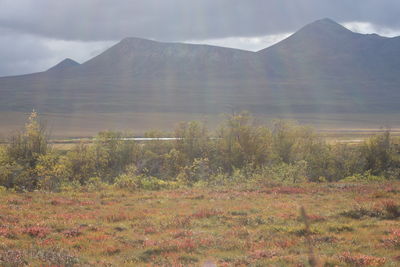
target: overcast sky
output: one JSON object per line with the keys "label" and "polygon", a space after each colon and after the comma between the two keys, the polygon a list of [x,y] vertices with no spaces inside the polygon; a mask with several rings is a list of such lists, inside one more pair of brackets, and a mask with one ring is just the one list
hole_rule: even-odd
{"label": "overcast sky", "polygon": [[0,76],[13,75],[45,70],[68,56],[82,63],[125,37],[139,37],[162,41],[172,41],[213,44],[256,51],[278,42],[303,26],[320,18],[330,18],[355,31],[366,33],[374,32],[386,36],[400,36],[400,0],[0,0]]}

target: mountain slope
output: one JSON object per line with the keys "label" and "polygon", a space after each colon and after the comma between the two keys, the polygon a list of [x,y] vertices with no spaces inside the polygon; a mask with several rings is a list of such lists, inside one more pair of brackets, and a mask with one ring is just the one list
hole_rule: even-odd
{"label": "mountain slope", "polygon": [[232,110],[246,109],[256,113],[269,114],[302,113],[307,114],[334,113],[363,113],[367,112],[384,113],[400,112],[400,108],[397,104],[400,99],[400,38],[386,38],[374,34],[366,35],[355,33],[327,18],[307,25],[288,38],[273,46],[257,52],[203,45],[158,42],[136,38],[127,38],[87,62],[80,64],[67,60],[45,72],[15,77],[0,78],[0,111],[28,111],[34,108],[42,112],[69,113],[100,112],[108,113],[127,112],[144,112],[208,113],[215,114]]}
{"label": "mountain slope", "polygon": [[[396,67],[400,67],[400,58],[394,56],[400,52],[399,41],[395,38],[387,38],[372,34],[367,35],[354,33],[333,21],[328,19],[324,19],[306,26],[285,40],[271,47],[265,49],[258,52],[266,63],[280,66],[279,71],[284,78],[291,74],[300,77],[305,77],[310,74],[313,78],[318,76],[337,78],[351,78],[349,79],[370,78],[383,79],[389,77],[393,78],[397,76],[398,72],[388,71],[388,66]],[[288,70],[287,73],[283,70]]]}
{"label": "mountain slope", "polygon": [[79,63],[69,58],[67,58],[65,59],[49,69],[46,71],[64,71],[73,67],[81,65]]}

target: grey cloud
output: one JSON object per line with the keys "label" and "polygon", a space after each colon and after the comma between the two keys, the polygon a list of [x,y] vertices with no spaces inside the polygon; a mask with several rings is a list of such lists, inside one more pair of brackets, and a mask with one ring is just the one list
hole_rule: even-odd
{"label": "grey cloud", "polygon": [[0,28],[0,76],[16,75],[41,71],[45,70],[56,64],[67,57],[71,57],[80,62],[82,62],[100,53],[115,42],[86,42],[66,41],[46,38],[29,34],[13,32],[7,29]]}
{"label": "grey cloud", "polygon": [[15,31],[31,33],[51,38],[74,40],[117,40],[129,36],[134,36],[169,41],[179,41],[191,39],[205,39],[243,36],[255,36],[291,32],[312,21],[324,17],[330,17],[340,22],[359,21],[364,21],[387,27],[400,27],[400,1],[396,0],[266,0],[123,0],[71,0],[65,1],[43,0],[2,0],[0,4],[0,25],[11,29]]}

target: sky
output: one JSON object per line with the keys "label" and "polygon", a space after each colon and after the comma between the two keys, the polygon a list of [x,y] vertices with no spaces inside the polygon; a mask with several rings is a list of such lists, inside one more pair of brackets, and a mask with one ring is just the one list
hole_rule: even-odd
{"label": "sky", "polygon": [[81,63],[91,58],[126,37],[138,37],[161,41],[169,41],[217,45],[255,51],[265,48],[285,38],[305,25],[321,18],[330,18],[354,31],[362,33],[377,33],[381,35],[391,37],[400,35],[400,0],[394,0],[65,0],[0,0],[0,76],[16,75],[46,70],[65,58],[71,58]]}

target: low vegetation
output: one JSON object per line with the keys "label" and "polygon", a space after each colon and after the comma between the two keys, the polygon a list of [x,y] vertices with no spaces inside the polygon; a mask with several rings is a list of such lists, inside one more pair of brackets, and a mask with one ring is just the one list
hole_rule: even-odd
{"label": "low vegetation", "polygon": [[[275,185],[252,187],[242,185],[237,187],[195,188],[153,191],[143,190],[133,193],[111,187],[93,190],[65,191],[58,193],[33,192],[17,193],[6,191],[0,193],[0,266],[203,266],[206,262],[220,266],[308,266],[311,257],[316,266],[398,266],[400,262],[400,228],[398,211],[400,207],[400,182],[374,184],[312,183],[298,185]],[[302,205],[307,212],[308,230],[300,211]],[[314,256],[310,257],[310,246]]]}
{"label": "low vegetation", "polygon": [[[216,132],[211,133],[199,122],[181,123],[175,130],[172,141],[155,140],[146,142],[127,141],[122,133],[102,132],[89,144],[81,143],[68,150],[58,150],[49,145],[45,127],[41,126],[36,113],[32,113],[23,131],[12,136],[0,150],[0,266],[278,266],[397,266],[400,262],[400,180],[400,148],[389,132],[372,137],[359,145],[352,145],[328,143],[310,128],[293,122],[276,121],[269,127],[256,124],[247,113],[230,116]],[[166,137],[164,133],[150,132],[145,137]]]}
{"label": "low vegetation", "polygon": [[289,121],[275,121],[271,126],[257,125],[249,114],[243,113],[230,117],[212,134],[201,122],[189,122],[178,125],[173,133],[148,132],[145,137],[158,137],[173,136],[177,140],[169,141],[156,140],[142,143],[126,140],[122,133],[108,132],[99,133],[92,144],[81,143],[66,151],[53,149],[49,144],[45,128],[40,124],[36,113],[32,113],[24,130],[10,137],[7,144],[0,148],[0,186],[21,191],[41,190],[52,191],[60,191],[73,187],[96,187],[110,185],[134,191],[141,189],[157,190],[164,188],[194,187],[240,184],[323,182],[369,182],[391,180],[398,180],[400,176],[400,148],[397,141],[387,132],[370,138],[360,145],[332,144],[328,143],[311,128]]}

